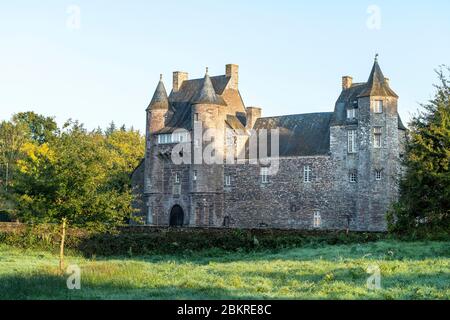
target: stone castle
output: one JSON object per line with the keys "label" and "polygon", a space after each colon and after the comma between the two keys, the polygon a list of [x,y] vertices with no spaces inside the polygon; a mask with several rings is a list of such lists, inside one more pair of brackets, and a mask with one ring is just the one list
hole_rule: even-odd
{"label": "stone castle", "polygon": [[[400,163],[406,132],[397,110],[398,95],[390,88],[389,79],[384,76],[376,58],[367,82],[355,84],[350,76],[342,77],[342,91],[332,112],[301,114],[271,117],[261,117],[261,108],[245,106],[239,90],[239,74],[237,65],[226,65],[225,75],[209,77],[208,71],[203,79],[189,80],[186,72],[173,72],[173,91],[168,95],[161,79],[146,112],[147,117],[145,158],[132,174],[137,214],[146,224],[161,226],[191,226],[249,228],[342,229],[373,231],[386,230],[385,214],[398,195],[398,180],[402,170]],[[200,142],[191,134],[199,123],[202,130],[215,129],[217,133],[210,141],[214,146],[214,156],[225,158],[231,154],[244,156],[236,164],[195,162],[176,164],[171,156],[174,152],[183,155],[180,144],[186,153],[202,151],[204,137]],[[249,140],[263,130],[279,129],[278,171],[270,175],[267,165],[257,161],[250,161],[252,157],[248,150]]]}

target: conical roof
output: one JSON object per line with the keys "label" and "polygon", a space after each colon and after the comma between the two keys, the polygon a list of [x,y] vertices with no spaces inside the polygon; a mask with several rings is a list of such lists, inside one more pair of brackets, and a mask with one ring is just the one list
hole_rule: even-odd
{"label": "conical roof", "polygon": [[209,104],[226,105],[226,104],[222,97],[218,96],[216,93],[210,78],[208,74],[208,70],[207,70],[204,78],[202,86],[196,97],[193,99],[192,103],[195,104]]}
{"label": "conical roof", "polygon": [[162,76],[161,76],[151,101],[147,109],[148,110],[157,110],[155,109],[168,110],[169,108],[169,103],[167,93],[164,85],[162,80]]}
{"label": "conical roof", "polygon": [[388,83],[385,78],[378,63],[378,55],[376,55],[373,67],[370,74],[369,78],[366,84],[366,87],[358,97],[377,96],[387,96],[394,97],[398,98],[398,95],[390,88]]}

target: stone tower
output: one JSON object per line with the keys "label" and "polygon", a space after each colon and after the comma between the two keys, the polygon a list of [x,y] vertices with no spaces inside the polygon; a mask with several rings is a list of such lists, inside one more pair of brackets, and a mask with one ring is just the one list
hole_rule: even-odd
{"label": "stone tower", "polygon": [[390,88],[389,83],[384,76],[376,58],[365,89],[358,96],[358,127],[357,131],[359,160],[357,173],[358,177],[357,223],[363,230],[376,231],[386,228],[385,214],[393,200],[397,197],[397,181],[399,166],[399,132],[398,125],[399,119],[397,110],[398,98],[397,94]]}
{"label": "stone tower", "polygon": [[162,178],[161,174],[162,170],[162,164],[159,160],[156,151],[153,147],[156,143],[154,134],[165,127],[166,119],[171,115],[167,93],[161,75],[160,80],[157,86],[151,101],[146,111],[147,118],[146,125],[146,152],[145,159],[144,182],[144,194],[147,196],[143,199],[147,206],[146,219],[146,224],[152,224],[153,214],[152,210],[154,206],[150,206],[151,198],[161,197],[163,192],[162,187]]}
{"label": "stone tower", "polygon": [[335,168],[336,193],[342,201],[336,210],[346,215],[348,220],[347,225],[350,229],[377,231],[386,229],[385,213],[397,195],[400,161],[399,157],[400,141],[399,130],[404,130],[397,111],[398,95],[389,87],[389,81],[384,77],[376,56],[368,81],[364,83],[353,83],[353,79],[348,76],[342,77],[342,92],[336,103],[335,109],[330,127],[330,151]]}
{"label": "stone tower", "polygon": [[223,181],[224,177],[223,170],[221,163],[223,156],[225,121],[223,115],[226,104],[222,97],[216,94],[207,70],[200,90],[194,98],[192,102],[192,128],[194,128],[194,142],[192,145],[192,153],[195,159],[194,163],[191,167],[191,176],[196,178],[192,179],[191,190],[191,206],[194,212],[191,216],[190,225],[210,226],[217,223],[219,213],[223,210],[217,206],[220,202],[217,198],[223,197]]}

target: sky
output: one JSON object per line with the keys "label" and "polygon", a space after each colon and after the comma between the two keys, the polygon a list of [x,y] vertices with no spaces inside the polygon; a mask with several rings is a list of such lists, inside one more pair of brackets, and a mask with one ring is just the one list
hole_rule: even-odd
{"label": "sky", "polygon": [[450,65],[450,1],[363,1],[312,1],[286,0],[270,1],[252,0],[126,1],[74,0],[12,1],[0,0],[0,120],[7,120],[16,112],[31,111],[54,117],[60,124],[69,119],[78,120],[90,129],[107,126],[111,121],[145,131],[145,110],[152,97],[161,73],[168,92],[172,86],[172,72],[177,70],[189,72],[190,79],[203,77],[207,66],[211,75],[224,74],[227,62],[240,65],[239,87],[245,105],[263,107],[263,116],[332,111],[341,90],[341,76],[350,74],[356,83],[367,81],[375,54],[379,52],[379,63],[385,75],[390,78],[391,86],[400,97],[398,111],[406,124],[422,103],[431,98],[437,78],[434,70],[442,64]]}

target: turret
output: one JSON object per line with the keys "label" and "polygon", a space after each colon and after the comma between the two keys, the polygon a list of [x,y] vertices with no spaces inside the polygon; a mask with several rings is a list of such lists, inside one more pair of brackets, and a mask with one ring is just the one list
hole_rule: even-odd
{"label": "turret", "polygon": [[191,166],[191,177],[197,177],[192,182],[192,205],[196,213],[191,216],[191,224],[204,225],[215,225],[219,219],[217,215],[220,210],[214,206],[215,200],[215,194],[223,189],[223,166],[217,164],[217,159],[223,159],[225,121],[222,108],[226,107],[226,103],[221,96],[217,95],[214,88],[207,69],[200,90],[192,101],[192,126],[194,129],[194,141],[193,145],[194,165]]}
{"label": "turret", "polygon": [[160,75],[160,80],[157,86],[151,101],[147,109],[147,132],[150,134],[154,133],[164,128],[167,116],[169,112],[169,103],[167,93],[164,84],[162,80],[162,75]]}
{"label": "turret", "polygon": [[396,178],[399,173],[399,118],[397,110],[398,95],[389,87],[389,81],[384,76],[378,62],[378,54],[375,59],[368,81],[357,97],[358,104],[357,125],[356,131],[358,162],[357,170],[358,174],[358,200],[357,211],[359,215],[358,224],[366,230],[383,230],[386,226],[385,215],[391,204],[396,198],[398,188]]}

